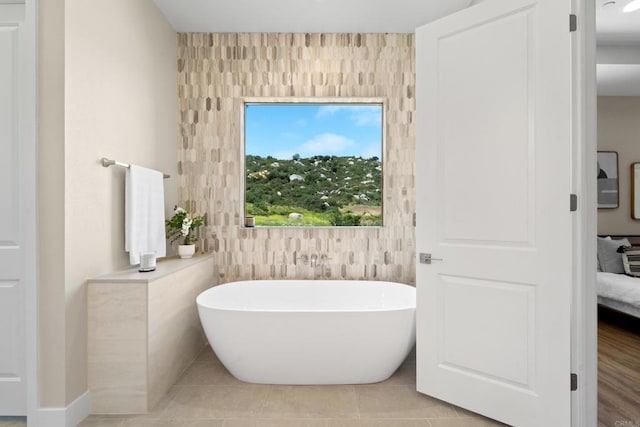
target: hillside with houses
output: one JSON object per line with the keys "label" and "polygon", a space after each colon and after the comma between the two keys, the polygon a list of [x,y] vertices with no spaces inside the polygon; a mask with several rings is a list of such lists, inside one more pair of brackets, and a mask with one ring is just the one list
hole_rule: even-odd
{"label": "hillside with houses", "polygon": [[246,155],[246,174],[245,214],[256,218],[256,226],[274,226],[278,225],[293,226],[315,225],[320,226],[381,226],[382,168],[380,159],[376,157],[367,159],[353,156],[316,156],[303,158],[295,154],[291,160],[283,160],[267,157]]}

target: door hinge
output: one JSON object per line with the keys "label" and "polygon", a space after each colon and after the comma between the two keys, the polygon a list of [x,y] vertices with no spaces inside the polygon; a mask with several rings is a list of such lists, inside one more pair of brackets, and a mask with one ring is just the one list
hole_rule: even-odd
{"label": "door hinge", "polygon": [[576,194],[570,194],[570,211],[573,212],[577,211],[578,207],[578,198]]}
{"label": "door hinge", "polygon": [[571,373],[570,378],[570,390],[572,391],[576,391],[578,387],[578,375],[574,373]]}
{"label": "door hinge", "polygon": [[575,32],[577,29],[577,15],[573,14],[570,14],[569,17],[569,26],[570,32]]}

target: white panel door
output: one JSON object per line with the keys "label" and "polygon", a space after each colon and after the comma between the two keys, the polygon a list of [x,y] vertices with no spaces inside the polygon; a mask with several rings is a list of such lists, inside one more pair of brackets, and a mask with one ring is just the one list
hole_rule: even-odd
{"label": "white panel door", "polygon": [[416,239],[418,253],[430,253],[436,259],[430,264],[417,262],[417,385],[418,391],[515,426],[570,426],[570,306],[572,271],[570,193],[571,95],[570,0],[489,0],[416,30],[417,88],[417,216]]}
{"label": "white panel door", "polygon": [[0,24],[0,208],[0,415],[26,415],[26,405],[25,353],[26,349],[25,332],[25,291],[23,265],[23,253],[20,217],[20,162],[18,98],[19,78],[18,68],[19,58],[19,25]]}

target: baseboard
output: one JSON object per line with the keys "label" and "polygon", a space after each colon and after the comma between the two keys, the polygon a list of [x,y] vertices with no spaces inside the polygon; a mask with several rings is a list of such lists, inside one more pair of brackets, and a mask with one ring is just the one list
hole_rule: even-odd
{"label": "baseboard", "polygon": [[36,420],[28,419],[28,427],[76,427],[90,414],[90,402],[89,391],[86,391],[65,408],[39,408],[36,412]]}

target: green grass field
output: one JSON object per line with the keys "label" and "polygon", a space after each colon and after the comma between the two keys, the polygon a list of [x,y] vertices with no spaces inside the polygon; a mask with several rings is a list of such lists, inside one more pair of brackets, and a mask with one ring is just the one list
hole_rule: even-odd
{"label": "green grass field", "polygon": [[[246,216],[254,216],[256,227],[285,226],[293,227],[324,226],[380,226],[382,221],[379,213],[381,209],[377,207],[372,208],[379,215],[364,215],[355,208],[353,213],[348,207],[338,210],[332,210],[324,212],[314,212],[304,209],[291,207],[277,206],[271,206],[267,208],[267,212],[261,212],[252,205],[247,203],[246,212]],[[295,212],[302,214],[302,218],[296,219],[289,218],[289,213]]]}

